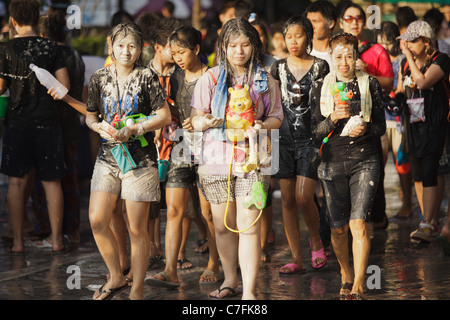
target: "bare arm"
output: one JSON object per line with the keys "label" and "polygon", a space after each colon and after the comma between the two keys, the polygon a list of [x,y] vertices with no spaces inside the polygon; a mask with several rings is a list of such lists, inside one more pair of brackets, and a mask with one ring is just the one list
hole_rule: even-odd
{"label": "bare arm", "polygon": [[417,86],[417,88],[422,90],[431,88],[434,84],[438,82],[445,74],[443,70],[437,64],[432,64],[425,73],[422,73],[419,68],[416,64],[413,57],[412,53],[406,48],[404,48],[403,51],[407,59],[411,72],[411,74]]}
{"label": "bare arm", "polygon": [[195,131],[204,131],[210,128],[217,127],[221,126],[223,123],[223,119],[219,118],[214,118],[211,114],[207,113],[195,108],[191,108],[191,124]]}
{"label": "bare arm", "polygon": [[64,67],[57,70],[56,69],[55,75],[56,79],[70,91],[70,80],[67,69],[68,68]]}

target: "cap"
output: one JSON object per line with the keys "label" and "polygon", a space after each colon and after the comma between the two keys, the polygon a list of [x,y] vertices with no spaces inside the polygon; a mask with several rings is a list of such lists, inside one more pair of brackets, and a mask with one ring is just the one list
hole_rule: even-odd
{"label": "cap", "polygon": [[411,23],[410,23],[407,28],[404,34],[396,38],[396,39],[400,40],[401,39],[407,41],[412,41],[420,37],[425,37],[430,39],[434,38],[434,33],[431,27],[427,22],[423,21],[415,21]]}

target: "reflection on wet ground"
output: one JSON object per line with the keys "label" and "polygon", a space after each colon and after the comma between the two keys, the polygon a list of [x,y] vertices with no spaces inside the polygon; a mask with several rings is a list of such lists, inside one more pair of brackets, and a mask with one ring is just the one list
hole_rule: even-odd
{"label": "reflection on wet ground", "polygon": [[[81,240],[79,244],[70,246],[67,254],[54,256],[50,250],[33,247],[30,241],[23,255],[8,255],[9,242],[2,240],[0,248],[0,300],[90,300],[94,290],[104,283],[107,270],[99,254],[89,229],[87,218],[87,208],[88,198],[83,197],[83,216]],[[409,235],[419,224],[419,209],[416,200],[413,218],[399,220],[391,217],[388,229],[371,231],[372,245],[369,263],[373,268],[367,275],[366,295],[369,300],[435,300],[450,299],[450,257],[443,255],[435,242],[428,244],[415,244],[410,242]],[[259,299],[268,300],[338,300],[340,285],[339,266],[333,254],[330,258],[327,266],[320,270],[313,270],[310,264],[310,253],[307,240],[307,230],[302,220],[301,224],[304,266],[308,269],[305,274],[287,276],[278,274],[279,267],[290,262],[290,253],[286,240],[281,219],[280,198],[274,196],[274,219],[275,243],[269,250],[271,262],[261,263],[257,283],[257,294]],[[207,263],[208,255],[194,253],[197,235],[195,225],[191,230],[186,256],[192,261],[194,268],[178,272],[182,286],[174,290],[145,287],[145,295],[147,300],[207,300],[209,293],[217,288],[218,284],[199,284],[199,278]],[[389,162],[386,172],[385,184],[388,216],[393,217],[400,207],[398,196],[398,177],[393,166]],[[441,208],[441,227],[447,213],[449,184],[447,183],[445,196]],[[1,217],[0,234],[6,233],[7,223],[7,215]],[[115,299],[126,299],[128,295],[127,290],[117,295]],[[149,270],[149,275],[162,270],[162,264],[159,269]],[[79,288],[75,279],[79,271]],[[162,231],[165,225],[163,216]],[[70,266],[75,266],[74,272]]]}

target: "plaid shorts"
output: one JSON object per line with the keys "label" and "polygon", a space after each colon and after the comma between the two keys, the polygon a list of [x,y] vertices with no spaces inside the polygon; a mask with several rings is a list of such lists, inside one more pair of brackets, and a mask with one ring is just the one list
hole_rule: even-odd
{"label": "plaid shorts", "polygon": [[[200,184],[202,185],[202,190],[206,198],[210,203],[217,204],[226,203],[228,200],[228,175],[206,175],[200,174],[199,177]],[[263,181],[266,194],[270,185],[270,176],[257,174],[255,172],[251,172],[246,178],[234,176],[231,176],[230,187],[230,201],[234,202],[238,197],[245,197],[251,193],[253,183],[257,181]]]}

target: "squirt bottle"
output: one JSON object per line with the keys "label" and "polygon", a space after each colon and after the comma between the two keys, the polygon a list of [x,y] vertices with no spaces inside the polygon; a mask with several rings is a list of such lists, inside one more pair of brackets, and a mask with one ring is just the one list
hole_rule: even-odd
{"label": "squirt bottle", "polygon": [[67,94],[68,90],[65,86],[60,83],[50,72],[31,63],[30,66],[29,64],[30,69],[34,71],[36,76],[42,85],[44,85],[48,90],[52,87],[56,90],[59,99],[61,99]]}

